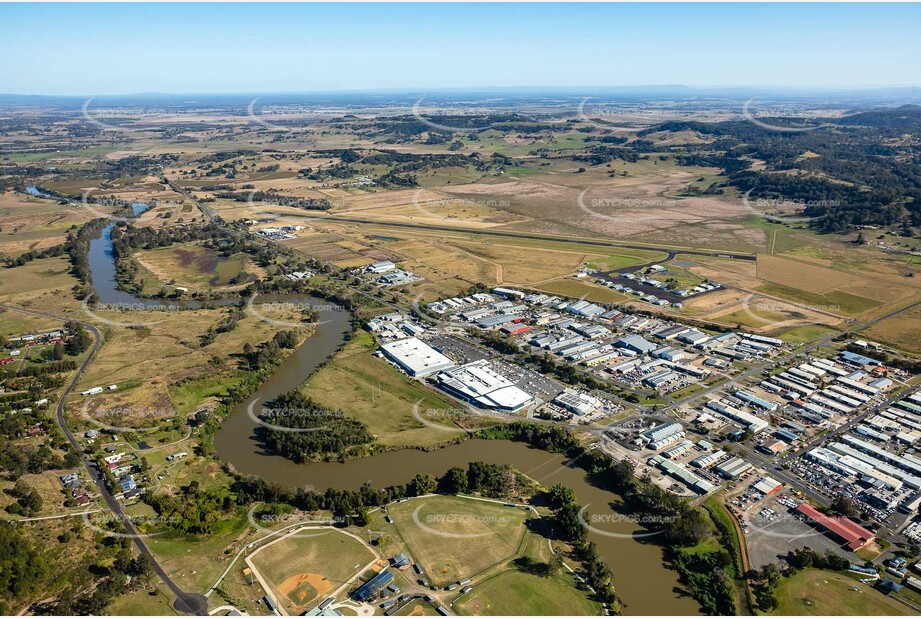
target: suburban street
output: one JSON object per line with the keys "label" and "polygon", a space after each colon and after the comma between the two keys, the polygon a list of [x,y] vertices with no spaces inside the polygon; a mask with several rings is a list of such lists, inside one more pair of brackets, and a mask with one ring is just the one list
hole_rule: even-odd
{"label": "suburban street", "polygon": [[[149,557],[157,575],[176,596],[174,608],[184,613],[196,615],[207,615],[207,601],[202,594],[186,592],[173,581],[158,562],[131,521],[130,517],[126,516],[120,503],[107,488],[104,477],[96,464],[84,453],[81,445],[67,425],[65,417],[66,400],[72,392],[81,376],[94,357],[102,342],[102,335],[94,325],[87,323],[81,325],[93,334],[94,342],[90,351],[63,392],[56,406],[56,415],[57,423],[74,450],[80,454],[84,466],[109,510],[120,523],[124,526],[138,550]],[[0,304],[0,308],[58,320],[65,322],[69,320],[59,316],[6,304]]]}

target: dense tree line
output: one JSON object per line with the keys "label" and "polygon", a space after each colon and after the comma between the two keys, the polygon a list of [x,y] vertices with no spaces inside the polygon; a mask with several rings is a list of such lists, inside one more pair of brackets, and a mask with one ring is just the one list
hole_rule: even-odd
{"label": "dense tree line", "polygon": [[[894,109],[864,112],[841,118],[820,118],[813,122],[794,118],[767,119],[772,125],[814,129],[800,132],[777,131],[744,120],[712,123],[678,121],[663,123],[637,133],[640,138],[660,131],[675,132],[690,130],[712,138],[711,142],[698,145],[682,145],[676,159],[680,165],[699,165],[722,168],[729,178],[729,182],[743,191],[750,191],[753,199],[785,200],[802,204],[803,215],[815,218],[811,225],[823,231],[838,232],[864,225],[921,225],[921,161],[912,140],[903,140],[905,135],[917,135],[921,126],[921,107],[910,105]],[[750,169],[752,160],[765,161],[766,169],[757,172]]]}
{"label": "dense tree line", "polygon": [[268,405],[261,418],[266,424],[293,430],[285,431],[263,425],[257,428],[257,433],[268,450],[298,463],[302,463],[330,456],[345,458],[358,452],[360,448],[373,442],[374,437],[360,421],[344,417],[341,411],[334,411],[323,407],[305,395],[295,390],[281,395]]}
{"label": "dense tree line", "polygon": [[582,564],[584,574],[588,583],[603,603],[610,604],[615,613],[619,614],[619,601],[613,583],[613,574],[606,562],[598,553],[596,545],[587,538],[588,529],[580,516],[581,508],[577,501],[574,493],[570,488],[557,484],[548,491],[547,497],[553,512],[552,519],[554,530],[561,538],[573,547],[573,554]]}
{"label": "dense tree line", "polygon": [[290,206],[307,210],[317,210],[324,211],[332,208],[332,204],[328,198],[315,198],[292,196],[288,196],[272,191],[240,192],[230,191],[223,191],[214,194],[216,198],[232,200],[238,202],[248,202],[259,203],[266,202],[276,205]]}
{"label": "dense tree line", "polygon": [[25,534],[20,526],[12,522],[0,521],[0,612],[9,615],[16,609],[12,602],[35,593],[50,571],[49,565],[32,540]]}

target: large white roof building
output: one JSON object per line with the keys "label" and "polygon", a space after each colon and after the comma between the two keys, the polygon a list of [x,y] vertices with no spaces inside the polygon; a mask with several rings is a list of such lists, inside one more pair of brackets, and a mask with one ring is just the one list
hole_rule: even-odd
{"label": "large white roof building", "polygon": [[485,359],[443,371],[436,376],[438,386],[457,397],[483,408],[513,412],[519,410],[533,401],[534,396],[519,388],[512,382],[491,368]]}
{"label": "large white roof building", "polygon": [[454,367],[456,363],[419,339],[414,337],[405,339],[387,343],[381,346],[381,350],[385,356],[391,360],[410,375],[416,377],[423,377],[432,373]]}

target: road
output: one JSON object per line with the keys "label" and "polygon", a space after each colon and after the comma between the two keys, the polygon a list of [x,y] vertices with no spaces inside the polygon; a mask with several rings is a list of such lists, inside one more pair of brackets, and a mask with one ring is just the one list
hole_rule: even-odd
{"label": "road", "polygon": [[[80,323],[94,335],[94,343],[89,353],[79,367],[62,394],[56,408],[56,421],[74,450],[80,454],[83,464],[111,513],[120,521],[131,536],[138,550],[142,553],[150,557],[155,572],[176,597],[174,608],[183,613],[198,615],[208,615],[207,601],[203,595],[184,591],[170,578],[149,549],[118,501],[107,488],[104,476],[96,464],[85,454],[81,445],[66,424],[65,415],[66,400],[73,391],[78,381],[96,354],[101,344],[102,338],[100,331],[93,325],[88,323]],[[0,304],[0,308],[57,320],[64,322],[69,320],[59,316],[6,304]]]}
{"label": "road", "polygon": [[[553,241],[566,243],[649,251],[664,251],[667,257],[654,263],[669,262],[679,254],[692,255],[749,261],[754,261],[757,256],[749,254],[691,249],[674,249],[601,240],[551,236],[485,229],[479,229],[398,222],[385,222],[330,215],[318,216],[314,214],[302,217],[350,224],[367,225],[461,233],[495,237]],[[717,392],[721,392],[745,381],[766,369],[787,363],[797,356],[807,354],[830,343],[835,338],[864,330],[880,322],[921,305],[920,300],[906,306],[896,309],[864,323],[857,324],[843,332],[833,332],[822,337],[807,346],[798,348],[767,363],[752,365],[734,377],[720,382],[681,399],[671,401],[657,412],[669,413]],[[797,477],[781,466],[790,456],[778,461],[773,461],[741,443],[738,448],[746,459],[763,467],[789,486],[802,491],[826,507],[829,503],[827,497],[819,494]],[[212,222],[223,225],[222,219],[211,209],[194,198],[183,188],[171,181],[167,181],[171,188],[193,201]],[[884,402],[849,421],[841,429],[846,432],[868,415],[888,403]],[[529,419],[535,423],[548,426],[564,426],[570,429],[576,429],[570,424],[551,420]],[[610,428],[582,426],[577,429],[599,435]],[[805,447],[810,448],[823,439],[819,436]],[[918,385],[900,394],[900,397],[921,387]],[[634,407],[625,401],[620,401],[627,408]],[[893,530],[892,535],[898,537]]]}

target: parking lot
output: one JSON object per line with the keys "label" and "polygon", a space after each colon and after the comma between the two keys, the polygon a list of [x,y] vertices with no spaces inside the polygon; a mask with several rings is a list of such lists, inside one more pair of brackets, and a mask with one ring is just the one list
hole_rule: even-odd
{"label": "parking lot", "polygon": [[736,504],[727,505],[739,516],[742,523],[751,567],[757,569],[769,563],[777,561],[779,556],[783,556],[797,548],[808,547],[818,552],[833,551],[847,557],[854,557],[851,553],[841,548],[837,541],[827,536],[795,515],[789,504],[797,505],[800,501],[787,492],[756,500],[751,496],[747,499],[740,497],[741,507]]}

